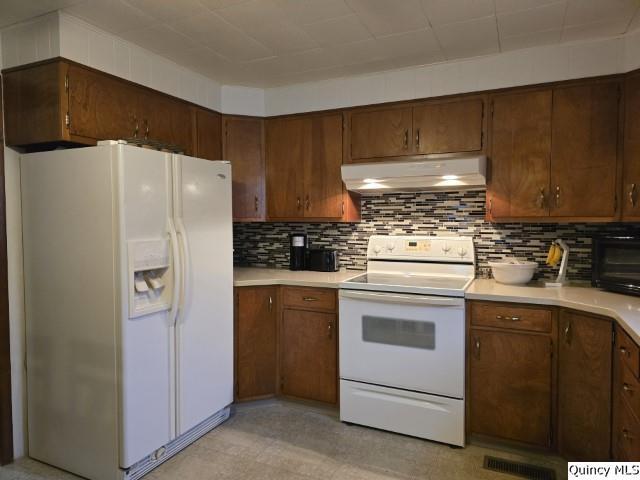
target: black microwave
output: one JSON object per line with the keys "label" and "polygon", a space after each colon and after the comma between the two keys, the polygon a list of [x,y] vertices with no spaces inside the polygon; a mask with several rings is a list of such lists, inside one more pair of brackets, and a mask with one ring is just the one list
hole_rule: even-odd
{"label": "black microwave", "polygon": [[592,263],[592,285],[597,287],[616,292],[640,296],[640,236],[607,236],[593,238]]}

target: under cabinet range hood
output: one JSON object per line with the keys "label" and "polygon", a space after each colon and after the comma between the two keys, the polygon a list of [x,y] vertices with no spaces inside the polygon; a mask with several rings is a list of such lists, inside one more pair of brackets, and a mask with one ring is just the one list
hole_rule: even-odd
{"label": "under cabinet range hood", "polygon": [[412,161],[393,160],[371,163],[346,164],[342,166],[342,178],[348,190],[373,193],[434,190],[457,190],[486,185],[486,157],[482,155],[441,154],[425,156]]}

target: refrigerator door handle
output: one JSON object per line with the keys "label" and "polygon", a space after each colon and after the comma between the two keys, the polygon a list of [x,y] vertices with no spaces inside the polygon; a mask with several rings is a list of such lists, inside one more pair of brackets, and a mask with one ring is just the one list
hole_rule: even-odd
{"label": "refrigerator door handle", "polygon": [[181,287],[182,264],[180,254],[178,240],[178,235],[173,221],[170,217],[168,220],[169,232],[172,250],[173,264],[173,296],[171,305],[169,318],[170,320],[170,325],[175,325],[178,313]]}
{"label": "refrigerator door handle", "polygon": [[177,232],[181,240],[183,256],[181,264],[182,272],[182,283],[183,287],[182,294],[182,311],[184,312],[188,303],[190,291],[190,272],[191,258],[188,238],[182,217],[176,218]]}

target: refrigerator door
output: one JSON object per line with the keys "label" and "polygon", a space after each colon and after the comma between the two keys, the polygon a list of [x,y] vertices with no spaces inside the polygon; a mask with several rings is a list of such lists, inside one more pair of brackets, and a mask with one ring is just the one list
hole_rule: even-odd
{"label": "refrigerator door", "polygon": [[[171,281],[175,259],[170,253],[172,248],[169,232],[172,208],[171,154],[123,145],[118,145],[117,169],[119,180],[120,265],[121,277],[120,293],[123,299],[121,316],[120,395],[121,426],[120,466],[125,469],[175,438],[174,330],[170,308],[173,291]],[[158,307],[134,312],[130,302],[153,301],[152,289],[157,272],[164,275],[164,285],[157,289],[169,299]],[[155,270],[145,270],[146,267],[159,267]],[[135,276],[133,270],[140,270]],[[163,268],[168,262],[170,267]]]}
{"label": "refrigerator door", "polygon": [[229,162],[211,161],[176,155],[174,159],[174,216],[183,254],[183,295],[176,325],[177,377],[177,434],[181,435],[233,401],[233,288],[231,178],[231,168]]}

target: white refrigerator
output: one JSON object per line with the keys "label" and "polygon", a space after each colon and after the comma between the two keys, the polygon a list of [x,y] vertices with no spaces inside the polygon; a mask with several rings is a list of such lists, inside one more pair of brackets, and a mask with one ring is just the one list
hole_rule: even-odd
{"label": "white refrigerator", "polygon": [[31,457],[93,480],[136,479],[228,418],[233,395],[233,316],[231,170],[229,162],[204,160],[131,146],[123,142],[107,141],[91,147],[22,155],[21,170],[26,324],[26,355],[29,453]]}

